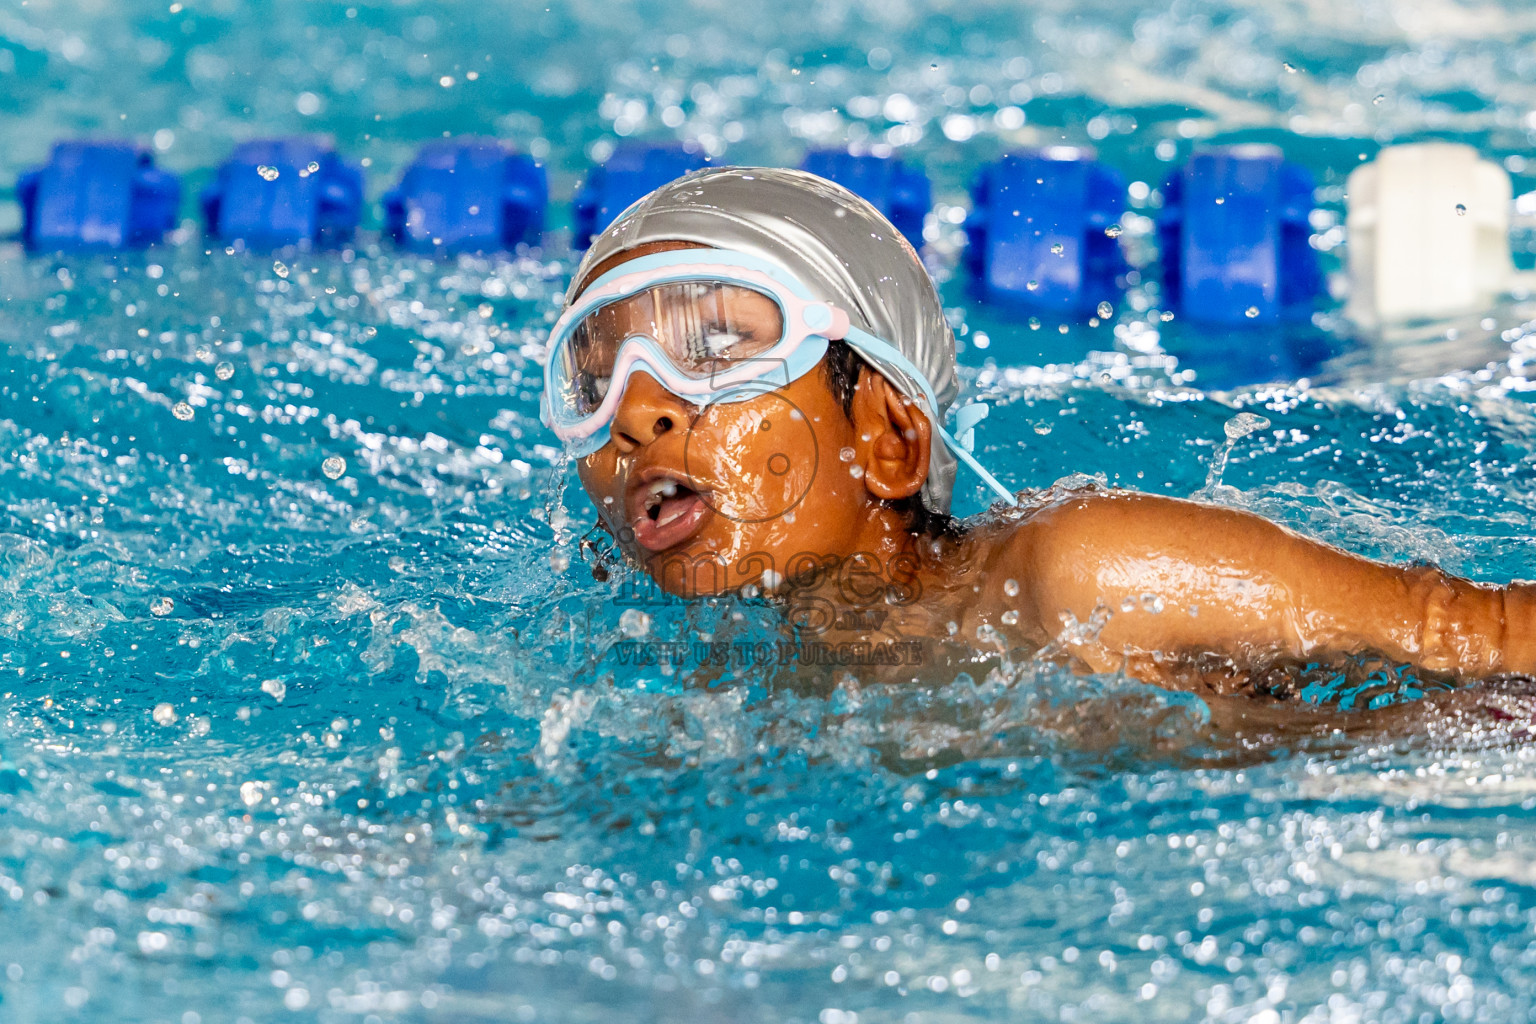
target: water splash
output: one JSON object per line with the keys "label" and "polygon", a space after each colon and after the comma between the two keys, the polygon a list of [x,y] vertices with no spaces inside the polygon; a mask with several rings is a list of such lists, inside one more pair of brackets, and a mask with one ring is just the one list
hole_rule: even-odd
{"label": "water splash", "polygon": [[1267,429],[1271,426],[1271,421],[1263,416],[1246,411],[1235,414],[1223,424],[1225,439],[1217,448],[1212,458],[1203,489],[1199,492],[1200,496],[1207,497],[1214,495],[1221,482],[1231,452],[1236,444],[1254,432]]}

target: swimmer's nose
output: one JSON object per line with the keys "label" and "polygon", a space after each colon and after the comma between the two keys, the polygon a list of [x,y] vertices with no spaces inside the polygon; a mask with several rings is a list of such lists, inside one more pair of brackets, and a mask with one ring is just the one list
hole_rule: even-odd
{"label": "swimmer's nose", "polygon": [[647,374],[637,373],[631,377],[621,399],[610,427],[611,438],[620,452],[627,454],[652,443],[659,437],[686,422],[686,410],[681,400],[669,392]]}

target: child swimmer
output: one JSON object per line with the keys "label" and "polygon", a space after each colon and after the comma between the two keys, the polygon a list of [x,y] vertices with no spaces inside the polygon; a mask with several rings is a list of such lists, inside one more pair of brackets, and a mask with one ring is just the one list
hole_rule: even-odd
{"label": "child swimmer", "polygon": [[[695,172],[649,194],[595,240],[576,272],[550,340],[544,414],[576,460],[581,481],[622,551],[672,595],[695,597],[752,587],[780,596],[800,630],[889,666],[923,662],[914,642],[972,638],[1065,661],[1079,671],[1124,672],[1143,681],[1218,694],[1242,690],[1275,666],[1353,658],[1382,659],[1458,681],[1536,672],[1536,585],[1482,586],[1423,565],[1403,569],[1358,557],[1242,511],[1153,495],[1106,489],[1053,489],[1017,499],[976,463],[963,443],[975,406],[957,411],[955,438],[942,424],[958,393],[953,340],[935,288],[910,245],[871,205],[831,182],[803,172],[762,167]],[[966,524],[948,515],[958,458],[1007,501]]]}

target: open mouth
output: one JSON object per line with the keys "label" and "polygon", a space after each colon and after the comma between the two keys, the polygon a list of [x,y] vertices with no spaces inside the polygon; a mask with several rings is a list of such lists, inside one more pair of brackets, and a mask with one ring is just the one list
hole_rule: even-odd
{"label": "open mouth", "polygon": [[649,477],[632,486],[628,503],[629,521],[637,543],[647,551],[658,552],[679,544],[697,532],[709,510],[703,494],[678,474],[645,474]]}

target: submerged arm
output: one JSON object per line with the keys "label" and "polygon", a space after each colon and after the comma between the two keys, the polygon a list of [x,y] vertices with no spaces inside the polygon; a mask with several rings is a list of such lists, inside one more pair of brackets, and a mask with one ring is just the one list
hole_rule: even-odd
{"label": "submerged arm", "polygon": [[1472,583],[1426,566],[1399,568],[1374,562],[1306,538],[1260,517],[1239,511],[1137,493],[1076,497],[1037,514],[1019,551],[1042,629],[1059,636],[1065,624],[1104,621],[1097,634],[1079,629],[1073,647],[1094,670],[1134,669],[1155,662],[1158,656],[1213,652],[1249,664],[1265,658],[1368,651],[1424,668],[1473,677],[1509,672],[1536,672],[1536,585],[1497,587]]}

